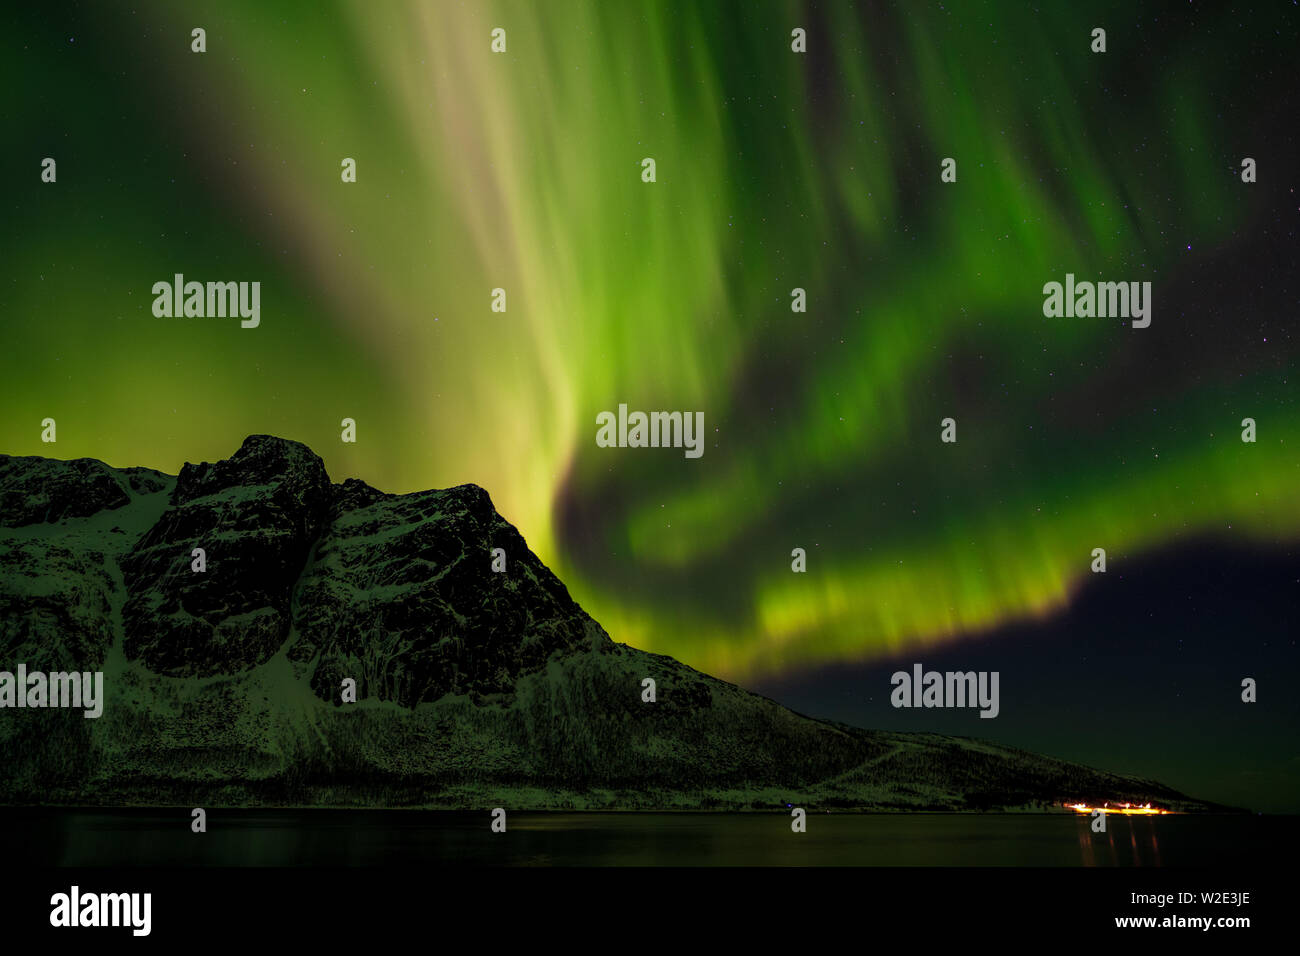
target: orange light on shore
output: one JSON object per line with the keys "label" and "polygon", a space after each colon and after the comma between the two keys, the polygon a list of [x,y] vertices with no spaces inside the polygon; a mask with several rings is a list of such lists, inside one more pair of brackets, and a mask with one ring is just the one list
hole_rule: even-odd
{"label": "orange light on shore", "polygon": [[1128,803],[1118,804],[1113,807],[1107,803],[1099,807],[1092,807],[1082,803],[1065,803],[1064,807],[1072,809],[1081,814],[1091,814],[1095,810],[1099,810],[1104,813],[1114,813],[1128,815],[1167,815],[1174,812],[1166,809],[1153,808],[1150,803],[1139,806]]}

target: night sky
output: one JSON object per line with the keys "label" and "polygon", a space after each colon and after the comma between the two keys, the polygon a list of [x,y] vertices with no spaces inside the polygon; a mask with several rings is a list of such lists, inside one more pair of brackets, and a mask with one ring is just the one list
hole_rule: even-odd
{"label": "night sky", "polygon": [[[1199,797],[1270,810],[1299,810],[1300,405],[1297,401],[1297,6],[1192,4],[840,3],[248,2],[43,5],[6,10],[0,31],[6,224],[0,272],[0,451],[178,470],[184,462],[228,458],[248,434],[271,433],[310,444],[337,481],[356,476],[390,493],[477,482],[611,636],[763,692],[804,712],[870,726],[965,733],[1164,781]],[[1002,672],[1002,716],[890,708],[888,674],[912,664]],[[180,272],[197,281],[261,281],[261,327],[241,330],[237,319],[154,317],[151,286]],[[1152,326],[1135,330],[1125,318],[1044,318],[1042,286],[1065,278],[1153,283]],[[596,415],[618,408],[704,412],[706,451],[597,448]],[[1239,701],[1243,676],[1260,680],[1258,704]],[[40,442],[43,418],[58,420],[58,444]],[[342,418],[357,420],[357,443],[340,442]],[[1088,571],[1096,547],[1107,549],[1107,574]],[[57,159],[57,183],[39,181],[45,156]],[[357,183],[340,181],[342,158],[356,158]],[[943,418],[957,420],[957,443],[939,441]],[[807,30],[808,53],[790,51],[794,27]],[[957,182],[939,181],[944,157],[957,159]],[[1242,158],[1257,160],[1258,182],[1241,182]],[[807,573],[790,571],[794,547],[807,549]],[[207,30],[207,53],[190,52],[195,26]],[[506,29],[507,52],[491,53],[492,28]],[[791,312],[793,288],[807,290],[807,313]],[[657,182],[641,182],[642,158],[656,159]],[[1258,441],[1240,441],[1244,417],[1257,420]],[[1107,29],[1107,53],[1089,50],[1097,26]],[[492,289],[507,289],[507,311],[491,311]]]}

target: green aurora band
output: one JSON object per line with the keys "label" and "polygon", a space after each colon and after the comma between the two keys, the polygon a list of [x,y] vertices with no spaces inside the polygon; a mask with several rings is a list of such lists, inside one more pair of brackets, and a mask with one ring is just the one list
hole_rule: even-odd
{"label": "green aurora band", "polygon": [[[2,450],[178,470],[182,462],[227,457],[250,432],[301,439],[322,455],[335,481],[354,476],[393,493],[476,481],[612,637],[734,680],[901,652],[1059,611],[1088,576],[1092,548],[1105,547],[1112,565],[1201,535],[1271,544],[1300,535],[1300,416],[1295,415],[1295,346],[1284,333],[1258,342],[1259,313],[1290,325],[1274,297],[1246,303],[1238,351],[1186,344],[1198,299],[1188,286],[1264,214],[1238,168],[1269,105],[1250,73],[1213,62],[1214,51],[1113,2],[1107,14],[1051,3],[1031,16],[1018,4],[880,6],[615,2],[247,3],[153,4],[5,31],[10,228],[5,229]],[[623,402],[635,409],[703,410],[708,443],[698,461],[674,451],[598,449],[595,416]],[[261,280],[262,326],[249,332],[230,319],[155,319],[150,286],[178,272],[197,280]],[[1070,272],[1082,279],[1152,280],[1153,322],[1043,318],[1041,286]],[[1260,68],[1293,69],[1294,32],[1258,22]],[[58,159],[58,184],[37,182],[41,157]],[[1107,26],[1109,53],[1091,54],[1089,32]],[[191,27],[206,28],[208,53],[189,52]],[[58,420],[58,445],[41,444],[39,422]],[[790,573],[793,547],[808,549],[808,574]],[[341,418],[357,419],[357,444],[339,442]],[[358,183],[340,183],[341,158],[357,159]],[[808,54],[790,52],[793,27],[808,29]],[[1239,440],[1244,416],[1260,422],[1256,445]],[[958,420],[958,443],[938,441],[944,417]],[[940,160],[957,159],[958,182],[940,183]],[[808,313],[790,312],[792,288],[807,289]],[[507,29],[507,53],[489,51],[492,28]],[[645,156],[657,160],[657,183],[640,182]],[[507,289],[507,313],[489,310],[495,287]]]}

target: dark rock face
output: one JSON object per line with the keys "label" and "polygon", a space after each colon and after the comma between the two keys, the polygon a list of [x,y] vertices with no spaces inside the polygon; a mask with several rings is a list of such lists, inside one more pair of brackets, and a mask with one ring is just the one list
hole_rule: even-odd
{"label": "dark rock face", "polygon": [[[520,534],[497,514],[485,490],[473,485],[401,496],[384,494],[355,479],[332,487],[321,460],[300,443],[253,435],[230,460],[183,467],[168,508],[122,562],[128,597],[123,613],[126,655],[166,675],[202,677],[233,673],[266,663],[298,627],[289,658],[309,672],[312,689],[321,699],[339,701],[342,679],[355,678],[360,698],[371,697],[410,706],[451,694],[509,694],[520,674],[540,668],[551,654],[586,646],[589,618],[571,599],[562,583],[530,552]],[[492,548],[504,549],[507,572],[491,572]],[[194,548],[206,550],[206,572],[191,570]]]}
{"label": "dark rock face", "polygon": [[[0,654],[6,662],[26,662],[31,668],[55,671],[99,666],[114,638],[113,611],[121,596],[116,562],[135,538],[117,524],[135,528],[151,519],[152,511],[130,507],[170,487],[172,478],[147,468],[116,469],[94,459],[61,460],[0,455],[0,528],[13,530],[0,536]],[[62,523],[86,525],[47,533],[41,527]],[[88,524],[77,519],[103,518]]]}
{"label": "dark rock face", "polygon": [[[250,436],[232,458],[212,464],[184,465],[171,498],[171,505],[122,562],[128,597],[123,612],[126,655],[143,660],[153,671],[174,676],[207,676],[232,673],[266,662],[281,646],[289,635],[291,594],[313,543],[324,526],[329,513],[331,487],[321,459],[300,443],[264,436]],[[190,569],[196,547],[206,551],[206,572]]]}
{"label": "dark rock face", "polygon": [[[289,654],[294,661],[316,661],[311,687],[322,699],[339,701],[341,680],[349,676],[357,681],[358,698],[371,696],[409,706],[450,694],[469,694],[472,699],[511,692],[520,674],[540,669],[550,655],[589,646],[586,627],[595,623],[573,602],[563,584],[533,555],[516,529],[497,514],[486,491],[474,484],[401,496],[380,494],[356,481],[339,488],[330,525],[320,540],[298,596],[300,638]],[[504,550],[505,571],[492,572],[492,549]]]}
{"label": "dark rock face", "polygon": [[0,639],[0,659],[10,664],[23,661],[33,669],[58,671],[99,667],[113,638],[112,601],[116,586],[109,558],[101,551],[55,546],[39,541],[23,541],[0,547]]}
{"label": "dark rock face", "polygon": [[85,459],[62,461],[30,456],[21,457],[0,455],[0,527],[20,527],[40,522],[53,523],[70,518],[88,517],[101,511],[120,508],[132,501],[132,494],[144,494],[162,489],[169,481],[168,477],[147,468],[114,469],[99,460]]}

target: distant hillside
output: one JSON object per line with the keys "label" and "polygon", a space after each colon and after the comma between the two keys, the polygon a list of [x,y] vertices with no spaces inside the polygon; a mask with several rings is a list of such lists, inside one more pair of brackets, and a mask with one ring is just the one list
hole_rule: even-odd
{"label": "distant hillside", "polygon": [[[143,468],[115,469],[97,461],[0,456],[0,670],[103,670],[106,684],[104,716],[92,720],[70,710],[0,710],[0,801],[11,804],[397,806],[547,808],[766,808],[794,802],[809,808],[930,809],[1040,808],[1067,800],[1148,802],[1189,810],[1212,808],[1161,785],[965,738],[869,731],[811,719],[667,658],[617,644],[577,604],[476,485],[404,495],[386,495],[356,480],[332,485],[319,457],[298,442],[252,435],[228,461],[185,466],[176,478]],[[357,681],[357,703],[339,703],[343,679]],[[641,681],[655,679],[658,700],[643,703]],[[190,570],[195,547],[206,551],[206,572]],[[506,554],[505,573],[491,571],[493,547]]]}

